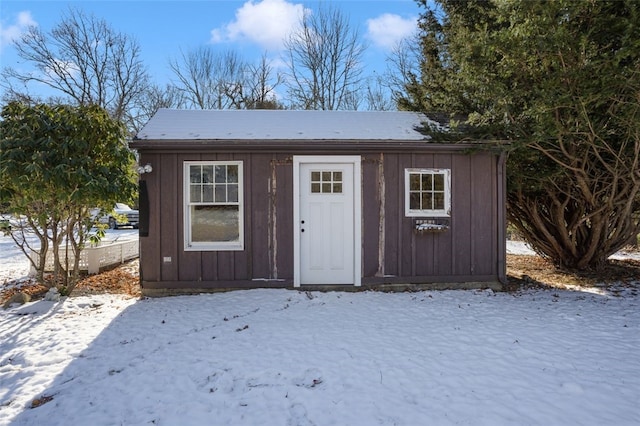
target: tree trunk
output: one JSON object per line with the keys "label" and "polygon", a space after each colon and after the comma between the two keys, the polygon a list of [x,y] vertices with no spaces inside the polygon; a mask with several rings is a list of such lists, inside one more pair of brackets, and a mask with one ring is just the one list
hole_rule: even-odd
{"label": "tree trunk", "polygon": [[606,264],[609,257],[633,240],[640,231],[640,224],[637,216],[633,216],[625,207],[625,202],[621,201],[611,208],[603,208],[601,203],[572,199],[559,191],[554,191],[550,185],[545,193],[539,193],[532,197],[522,192],[513,192],[508,195],[507,213],[509,220],[538,254],[554,263],[558,267],[571,270],[579,270],[590,269],[599,270]]}

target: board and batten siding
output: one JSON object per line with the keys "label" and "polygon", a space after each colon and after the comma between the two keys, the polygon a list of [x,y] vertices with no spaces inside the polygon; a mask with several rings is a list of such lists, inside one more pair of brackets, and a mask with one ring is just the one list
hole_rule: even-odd
{"label": "board and batten siding", "polygon": [[[386,186],[384,256],[384,275],[387,282],[399,281],[420,282],[486,281],[499,276],[501,267],[498,255],[500,232],[498,221],[503,204],[499,199],[497,176],[498,159],[495,155],[478,153],[473,155],[450,154],[408,154],[386,155],[384,169]],[[438,168],[451,170],[451,212],[449,229],[444,232],[415,233],[413,218],[404,216],[404,172],[405,168]]]}
{"label": "board and batten siding", "polygon": [[[154,164],[155,178],[146,177],[149,194],[150,212],[149,236],[140,239],[141,249],[141,278],[144,283],[154,287],[189,288],[208,287],[217,283],[250,281],[256,279],[277,279],[279,274],[290,279],[293,275],[293,262],[277,252],[276,240],[284,246],[293,245],[292,230],[292,213],[283,212],[274,220],[275,206],[289,203],[293,193],[291,179],[286,176],[292,174],[292,163],[284,160],[285,156],[258,153],[254,154],[166,153],[148,153],[143,155],[142,161]],[[244,233],[245,245],[243,251],[184,251],[183,166],[184,161],[219,161],[240,159],[244,165]]]}
{"label": "board and batten siding", "polygon": [[[150,207],[149,236],[140,238],[141,252],[140,268],[143,288],[184,290],[197,289],[221,290],[235,288],[270,287],[293,287],[293,154],[288,153],[191,151],[186,153],[148,150],[141,152],[140,164],[153,164],[153,173],[140,177],[147,181]],[[362,153],[362,283],[364,287],[385,284],[446,282],[499,281],[504,275],[504,259],[500,258],[501,219],[504,205],[499,188],[499,156],[483,151],[472,154],[459,152],[413,153]],[[183,162],[188,161],[216,161],[241,160],[244,166],[244,251],[184,251]],[[405,168],[445,168],[451,170],[451,207],[450,228],[444,232],[416,233],[414,218],[405,217],[404,204],[405,200],[404,173]],[[344,152],[346,156],[358,152]]]}

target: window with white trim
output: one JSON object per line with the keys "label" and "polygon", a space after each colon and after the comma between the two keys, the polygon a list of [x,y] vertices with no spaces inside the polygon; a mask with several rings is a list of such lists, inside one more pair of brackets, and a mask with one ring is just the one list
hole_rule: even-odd
{"label": "window with white trim", "polygon": [[206,161],[202,162],[188,161],[184,163],[184,204],[185,250],[200,251],[213,250],[243,250],[244,246],[243,229],[243,166],[242,161]]}
{"label": "window with white trim", "polygon": [[310,176],[311,193],[316,194],[316,193],[325,194],[329,193],[341,194],[343,191],[342,171],[320,170],[312,170]]}
{"label": "window with white trim", "polygon": [[449,169],[424,169],[412,168],[410,169],[405,169],[405,215],[409,217],[446,217],[450,216],[451,186]]}

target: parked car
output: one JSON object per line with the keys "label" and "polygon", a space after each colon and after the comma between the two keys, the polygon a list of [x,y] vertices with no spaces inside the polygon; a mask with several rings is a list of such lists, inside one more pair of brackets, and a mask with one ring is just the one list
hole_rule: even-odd
{"label": "parked car", "polygon": [[109,214],[103,215],[98,218],[98,222],[108,224],[110,229],[116,229],[125,226],[131,226],[134,228],[138,228],[139,224],[139,211],[133,209],[126,204],[122,203],[116,203],[113,210]]}

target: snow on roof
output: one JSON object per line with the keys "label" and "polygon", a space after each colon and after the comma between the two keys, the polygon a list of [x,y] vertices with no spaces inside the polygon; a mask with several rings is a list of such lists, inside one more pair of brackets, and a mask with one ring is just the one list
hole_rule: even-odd
{"label": "snow on roof", "polygon": [[425,122],[435,123],[422,114],[412,112],[382,111],[314,111],[268,110],[190,110],[160,109],[140,131],[136,138],[144,140],[280,140],[423,140],[429,138],[416,130]]}

